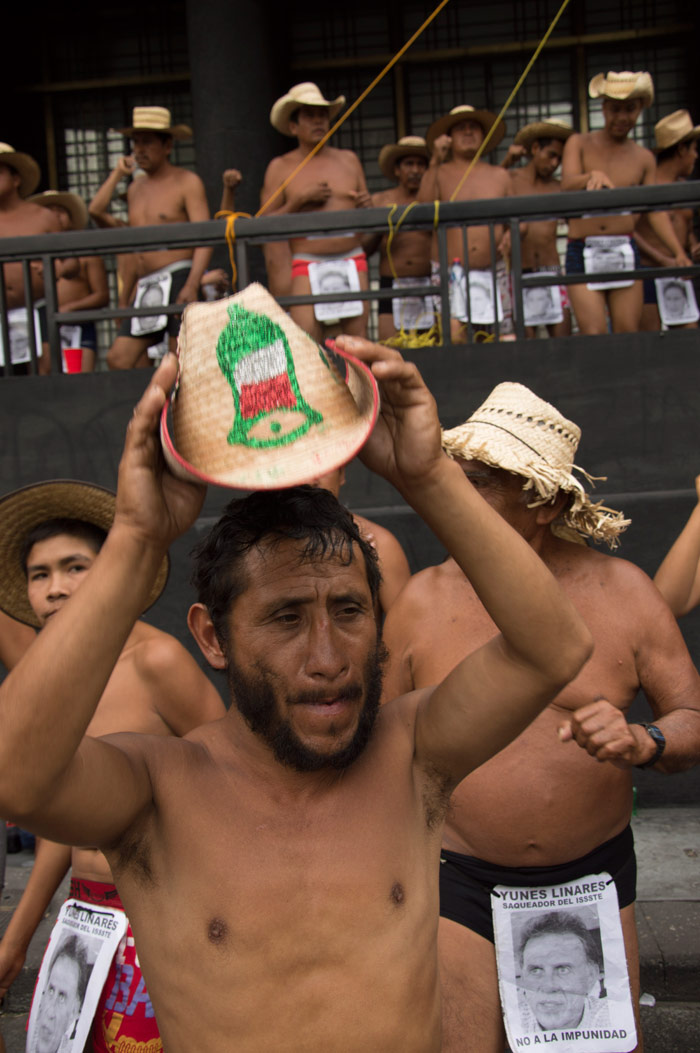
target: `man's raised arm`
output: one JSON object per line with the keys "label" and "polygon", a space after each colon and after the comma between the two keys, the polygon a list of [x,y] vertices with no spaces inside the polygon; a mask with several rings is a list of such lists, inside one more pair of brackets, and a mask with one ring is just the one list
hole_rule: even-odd
{"label": "man's raised arm", "polygon": [[471,582],[480,599],[502,634],[468,656],[423,702],[416,723],[416,757],[439,771],[454,784],[508,743],[528,725],[546,704],[576,675],[591,653],[592,638],[581,618],[537,554],[473,488],[459,466],[442,451],[440,429],[435,403],[414,365],[404,361],[396,351],[353,338],[338,337],[338,347],[369,364],[381,388],[382,408],[378,423],[361,456],[366,465],[389,480],[436,534]]}
{"label": "man's raised arm", "polygon": [[0,813],[47,837],[67,843],[100,845],[116,839],[151,799],[150,779],[139,749],[129,750],[126,736],[117,743],[83,737],[131,629],[147,603],[151,588],[169,544],[193,523],[201,506],[205,488],[175,479],[164,467],[158,435],[159,414],[178,371],[175,356],[167,356],[136,408],[128,430],[120,468],[115,520],[88,580],[42,630],[32,647],[0,687]]}

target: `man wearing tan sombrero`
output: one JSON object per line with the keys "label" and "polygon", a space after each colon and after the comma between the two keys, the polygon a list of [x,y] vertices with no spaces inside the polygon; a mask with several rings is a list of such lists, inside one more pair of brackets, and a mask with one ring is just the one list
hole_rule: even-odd
{"label": "man wearing tan sombrero", "polygon": [[[440,942],[444,1005],[444,1053],[503,1053],[504,1037],[494,945],[491,892],[497,885],[514,890],[514,900],[525,900],[533,889],[584,883],[589,875],[605,872],[613,879],[628,962],[634,1002],[639,996],[638,957],[634,915],[635,867],[630,820],[635,767],[652,767],[663,774],[686,769],[700,758],[700,680],[671,611],[644,573],[633,565],[588,546],[592,542],[614,545],[629,521],[591,498],[583,485],[588,475],[574,464],[581,429],[521,384],[500,383],[464,424],[443,432],[443,447],[490,505],[513,527],[546,564],[584,618],[596,645],[592,656],[581,672],[519,737],[457,787],[448,815],[442,852]],[[414,576],[389,612],[384,633],[390,654],[385,692],[387,696],[438,682],[469,651],[497,638],[491,618],[455,561],[450,560]],[[653,711],[653,725],[630,724],[625,715],[641,686]],[[513,594],[522,587],[513,577]],[[539,890],[531,898],[548,898]]]}
{"label": "man wearing tan sombrero", "polygon": [[[353,151],[338,149],[326,143],[271,203],[266,215],[345,210],[369,206],[370,200],[360,160]],[[307,82],[294,86],[273,105],[270,116],[271,125],[283,135],[298,139],[296,148],[272,160],[267,168],[261,195],[261,205],[265,203],[312,151],[329,130],[331,122],[346,103],[344,95],[332,100],[325,99],[317,85]],[[339,264],[347,274],[346,288],[368,288],[367,260],[358,235],[348,234],[329,238],[296,238],[288,242],[292,253],[290,293],[300,295],[312,292],[312,280],[317,273],[320,287],[324,268]],[[339,330],[354,335],[365,336],[368,311],[367,302],[350,301],[350,305],[338,303]],[[319,341],[329,332],[323,313],[310,304],[291,306],[290,315],[303,329]],[[277,269],[286,267],[284,258],[272,253]],[[284,287],[282,276],[275,272],[275,287]]]}
{"label": "man wearing tan sombrero", "polygon": [[[651,105],[655,93],[649,72],[611,72],[593,76],[589,86],[589,97],[602,100],[604,127],[596,131],[571,135],[565,146],[562,169],[562,190],[585,190],[654,184],[655,160],[653,154],[630,139],[630,135],[643,109]],[[606,215],[570,220],[566,270],[570,274],[589,273],[595,275],[596,270],[621,270],[620,279],[608,288],[592,289],[585,283],[569,285],[570,300],[581,334],[601,334],[607,332],[606,306],[613,332],[634,332],[640,329],[642,306],[642,283],[625,279],[623,271],[634,269],[640,261],[632,235],[639,217],[630,214]],[[677,267],[690,264],[666,213],[648,213],[649,221]]]}
{"label": "man wearing tan sombrero", "polygon": [[[505,135],[505,124],[489,111],[465,104],[457,106],[429,127],[426,137],[431,158],[418,195],[419,201],[449,201],[459,186],[455,200],[461,201],[508,196],[512,193],[510,178],[503,169],[480,160],[474,165],[466,178],[462,181],[487,134],[492,133],[484,153],[493,152]],[[481,282],[487,282],[490,275],[491,262],[489,226],[470,226],[466,232],[470,270],[485,272]],[[465,337],[466,288],[451,297],[452,313],[452,342],[463,342]],[[453,227],[447,230],[448,260],[463,263],[463,228]],[[433,237],[433,268],[438,271],[437,240]],[[495,230],[497,243],[503,235],[503,226],[497,223]]]}
{"label": "man wearing tan sombrero", "polygon": [[[200,514],[205,488],[166,469],[157,444],[159,423],[178,365],[169,355],[133,414],[121,462],[115,524],[86,583],[32,644],[32,660],[20,664],[0,688],[0,813],[52,834],[104,847],[130,920],[167,1053],[295,1050],[436,1053],[441,1049],[440,990],[436,944],[440,834],[453,786],[507,743],[580,668],[590,652],[590,634],[539,558],[476,494],[459,468],[442,453],[436,405],[415,367],[390,348],[341,335],[335,365],[302,335],[312,376],[297,375],[296,422],[302,397],[315,410],[314,382],[325,376],[335,387],[349,369],[381,388],[381,416],[362,454],[365,462],[395,486],[452,551],[491,611],[503,635],[464,661],[439,685],[379,706],[383,654],[374,605],[379,582],[375,555],[350,516],[327,491],[306,486],[264,491],[231,502],[197,549],[195,578],[198,597],[188,621],[208,662],[228,676],[232,704],[225,717],[178,740],[127,734],[107,741],[82,736],[124,642],[148,595],[165,550]],[[251,463],[287,482],[300,470],[292,432],[280,443],[281,407],[272,422],[264,407],[283,386],[262,384],[256,364],[284,356],[285,340],[267,322],[238,316],[241,299],[229,301],[230,325],[250,340],[256,330],[261,354],[247,367],[228,324],[221,328],[220,302],[206,306],[220,329],[217,351],[251,392],[239,391],[239,407],[254,401],[269,425],[236,419],[232,430],[259,444]],[[333,441],[335,423],[316,412],[300,433],[304,443],[315,428],[317,454]],[[178,404],[192,385],[186,369],[179,379]],[[211,436],[211,414],[198,429]]]}
{"label": "man wearing tan sombrero", "polygon": [[[147,226],[189,221],[200,222],[211,218],[202,180],[193,172],[172,164],[169,160],[174,141],[191,138],[192,130],[184,124],[173,125],[169,109],[158,106],[140,106],[133,109],[132,125],[118,130],[130,139],[134,153],[122,157],[90,203],[89,212],[98,224],[106,226],[124,225]],[[121,291],[119,306],[140,306],[143,299],[155,301],[155,289],[159,294],[157,302],[186,304],[199,298],[200,282],[211,257],[211,249],[199,248],[193,250],[185,249],[144,251],[133,255],[128,279]],[[148,348],[162,343],[168,336],[173,350],[179,326],[179,315],[155,315],[139,320],[137,316],[123,321],[106,358],[111,370],[150,366]],[[144,175],[131,181],[127,192],[128,224],[110,213],[110,203],[121,179],[134,175],[138,168]]]}
{"label": "man wearing tan sombrero", "polygon": [[[377,207],[406,206],[416,202],[422,178],[427,168],[430,155],[425,139],[417,136],[404,136],[396,143],[384,145],[380,152],[378,161],[381,174],[396,185],[392,188],[372,194],[372,204]],[[417,284],[407,279],[430,278],[430,234],[419,231],[404,231],[392,238],[390,255],[387,251],[388,234],[370,235],[362,241],[368,256],[380,249],[380,288],[399,288],[408,284]],[[378,334],[381,342],[394,337],[399,330],[427,330],[433,325],[434,318],[432,297],[415,297],[408,299],[380,300],[378,308]]]}
{"label": "man wearing tan sombrero", "polygon": [[[15,150],[10,144],[0,142],[0,237],[13,237],[61,231],[58,217],[26,199],[34,192],[40,180],[40,169],[35,160],[27,154]],[[23,280],[22,263],[5,263],[3,268],[10,334],[12,374],[29,373],[28,327],[25,306],[26,298]],[[46,334],[42,329],[42,321],[35,306],[34,326],[38,337],[38,372],[46,373],[50,372],[50,358],[42,352],[42,341]],[[34,304],[44,296],[43,274],[40,265],[32,264],[30,268]],[[0,343],[0,365],[5,362],[5,353]]]}
{"label": "man wearing tan sombrero", "polygon": [[[572,126],[560,119],[553,117],[530,123],[519,129],[502,165],[509,168],[514,195],[550,194],[561,191],[561,184],[555,173],[561,162],[565,142],[573,132]],[[561,263],[556,245],[557,219],[527,222],[524,233],[521,228],[522,273],[552,272],[561,273]],[[565,336],[570,334],[571,326],[568,293],[565,285],[536,293],[547,301],[542,317],[547,318],[547,307],[553,294],[558,300],[560,321],[546,324],[550,336]],[[536,323],[528,324],[528,314],[525,310],[526,336],[536,336]],[[519,167],[513,167],[519,157],[525,158],[526,163]]]}
{"label": "man wearing tan sombrero", "polygon": [[[74,481],[59,480],[30,486],[0,498],[0,559],[4,570],[0,586],[0,607],[7,618],[29,631],[29,625],[41,634],[89,578],[114,516],[114,495],[100,487]],[[205,722],[221,718],[225,711],[217,692],[181,644],[169,635],[139,620],[126,640],[86,733],[94,737],[134,731],[155,736],[181,736]],[[70,895],[89,909],[121,907],[110,868],[103,854],[92,848],[67,846],[42,839],[29,883],[0,943],[0,998],[4,997],[23,965],[29,942],[67,870],[72,867]],[[100,1053],[132,1043],[143,1043],[155,1051],[161,1048],[158,1030],[133,945],[130,929],[106,979],[87,1051]],[[163,563],[147,604],[155,602],[167,582],[167,564]],[[113,996],[118,990],[124,1006],[119,1020],[113,1010],[118,1001]],[[44,686],[51,691],[51,677]],[[85,651],[86,669],[91,664]]]}
{"label": "man wearing tan sombrero", "polygon": [[[59,309],[64,312],[96,309],[108,305],[109,291],[104,263],[102,257],[80,257],[55,259],[56,291]],[[62,230],[82,230],[87,226],[88,220],[87,208],[82,198],[74,193],[48,190],[40,194],[33,195],[29,200],[50,210],[58,217]],[[94,370],[97,348],[97,334],[95,322],[84,322],[79,325],[61,325],[60,330],[61,344],[65,359],[65,348],[79,352],[76,372],[90,372]],[[64,369],[69,365],[64,360]]]}
{"label": "man wearing tan sombrero", "polygon": [[[700,126],[695,126],[688,110],[682,109],[667,115],[659,120],[655,126],[656,184],[668,184],[692,178],[697,158],[697,141],[700,136]],[[649,214],[643,212],[635,232],[635,240],[639,246],[642,265],[650,266],[670,266],[674,263],[649,221]],[[696,264],[700,258],[700,246],[693,230],[693,209],[674,209],[668,211],[676,235],[681,245]],[[644,304],[642,316],[642,329],[655,331],[660,329],[661,323],[659,312],[656,284],[654,279],[644,279]],[[691,284],[687,280],[682,283],[695,300]],[[698,322],[683,323],[682,328],[697,328]]]}

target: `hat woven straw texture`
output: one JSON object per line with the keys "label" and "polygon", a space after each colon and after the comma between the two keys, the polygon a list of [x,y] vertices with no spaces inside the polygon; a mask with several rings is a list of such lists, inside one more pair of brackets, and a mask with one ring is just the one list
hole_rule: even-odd
{"label": "hat woven straw texture", "polygon": [[139,131],[151,131],[169,135],[176,139],[184,139],[191,138],[193,133],[190,127],[183,124],[173,125],[170,110],[165,107],[155,106],[139,106],[132,109],[132,126],[118,129],[119,134],[130,136]]}
{"label": "hat woven straw texture", "polygon": [[380,170],[387,179],[395,181],[394,165],[404,157],[417,156],[423,157],[426,161],[430,159],[430,152],[424,139],[417,136],[406,136],[399,139],[397,143],[384,145],[379,153],[378,163]]}
{"label": "hat woven straw texture", "polygon": [[612,548],[617,547],[619,535],[629,524],[622,513],[605,507],[601,502],[593,505],[581,482],[572,474],[575,470],[592,482],[592,477],[573,464],[581,433],[577,425],[563,417],[555,407],[541,399],[522,384],[506,382],[496,386],[486,400],[465,423],[443,433],[443,447],[450,456],[468,460],[477,460],[492,467],[504,469],[525,478],[524,490],[534,490],[531,508],[549,502],[562,490],[572,495],[568,507],[559,519],[583,537],[605,542]]}
{"label": "hat woven straw texture", "polygon": [[270,116],[270,122],[275,129],[285,135],[292,136],[290,125],[290,116],[302,106],[317,107],[327,107],[329,112],[329,120],[333,119],[345,104],[345,96],[340,95],[333,100],[327,100],[314,82],[304,82],[293,86],[284,96],[276,100],[271,109]]}
{"label": "hat woven straw texture", "polygon": [[522,145],[528,148],[537,140],[554,138],[564,142],[573,134],[573,127],[566,122],[558,118],[549,118],[523,126],[517,133],[513,140],[516,145]]}
{"label": "hat woven straw texture", "polygon": [[484,152],[488,153],[496,148],[505,135],[506,126],[503,120],[498,120],[496,115],[489,111],[477,109],[469,104],[463,104],[455,107],[447,114],[435,121],[429,128],[426,134],[427,144],[431,152],[436,139],[443,134],[449,134],[451,128],[456,124],[466,120],[476,121],[481,126],[485,136],[493,125],[498,121],[497,126]]}
{"label": "hat woven straw texture", "polygon": [[655,147],[657,151],[661,151],[686,141],[692,141],[700,137],[700,126],[694,126],[689,111],[685,109],[680,109],[660,119],[654,127],[655,137]]}
{"label": "hat woven straw texture", "polygon": [[[28,486],[10,493],[0,499],[0,565],[4,569],[0,579],[0,609],[15,619],[39,629],[40,624],[27,598],[27,580],[22,563],[22,554],[27,536],[34,528],[51,519],[60,518],[76,519],[91,523],[108,532],[113,522],[116,498],[113,492],[95,485],[73,480],[54,480]],[[165,556],[150,594],[146,609],[154,604],[166,586],[169,569],[169,557]]]}
{"label": "hat woven straw texture", "polygon": [[180,375],[170,411],[166,404],[161,421],[161,438],[167,463],[175,474],[233,488],[254,490],[282,488],[308,482],[347,463],[360,449],[372,431],[378,410],[377,384],[368,368],[350,356],[324,350],[295,323],[260,284],[252,284],[233,297],[209,303],[194,303],[185,308],[179,340]]}
{"label": "hat woven straw texture", "polygon": [[589,94],[591,98],[603,97],[619,101],[642,99],[644,106],[651,106],[654,99],[654,90],[652,76],[647,71],[625,71],[619,72],[609,71],[607,75],[602,73],[595,75],[589,83]]}
{"label": "hat woven straw texture", "polygon": [[85,229],[88,224],[88,210],[86,204],[80,196],[71,192],[60,192],[56,190],[48,190],[30,197],[27,200],[47,208],[54,206],[59,206],[67,210],[70,216],[72,229],[79,230]]}
{"label": "hat woven straw texture", "polygon": [[20,197],[24,198],[33,193],[39,183],[41,177],[39,165],[30,155],[17,151],[8,143],[0,142],[0,163],[5,164],[15,170],[20,177],[20,184],[18,190]]}

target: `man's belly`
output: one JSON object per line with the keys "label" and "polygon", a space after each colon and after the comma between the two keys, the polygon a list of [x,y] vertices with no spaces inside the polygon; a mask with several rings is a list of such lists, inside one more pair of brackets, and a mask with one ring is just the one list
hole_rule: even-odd
{"label": "man's belly", "polygon": [[620,832],[628,824],[632,805],[632,778],[630,772],[594,760],[574,742],[561,743],[557,736],[557,727],[566,718],[563,711],[548,710],[513,743],[465,779],[454,793],[443,839],[445,848],[505,866],[524,866],[553,865],[580,857]]}
{"label": "man's belly", "polygon": [[[469,256],[469,267],[477,269],[485,269],[491,267],[491,251],[488,227],[470,227],[467,232],[467,240]],[[463,260],[464,252],[464,243],[462,235],[462,228],[453,228],[448,230],[447,235],[448,261],[451,262],[455,259]],[[500,236],[500,232],[496,231],[496,243]]]}
{"label": "man's belly", "polygon": [[181,260],[191,259],[193,254],[192,250],[180,249],[181,250],[163,251],[159,251],[140,253],[135,256],[137,268],[137,277],[140,278],[153,273],[158,270],[175,262]]}
{"label": "man's belly", "polygon": [[308,253],[315,255],[338,255],[348,252],[360,245],[360,239],[358,235],[351,234],[340,237],[322,238],[296,238],[289,241],[293,253],[301,255]]}
{"label": "man's belly", "polygon": [[570,239],[580,239],[590,235],[613,234],[611,235],[630,234],[635,230],[637,217],[631,214],[625,215],[609,215],[570,220],[568,234]]}

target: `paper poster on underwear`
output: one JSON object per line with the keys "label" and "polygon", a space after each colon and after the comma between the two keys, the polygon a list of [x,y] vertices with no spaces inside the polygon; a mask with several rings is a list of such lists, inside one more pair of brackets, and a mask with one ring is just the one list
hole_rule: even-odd
{"label": "paper poster on underwear", "polygon": [[700,320],[700,313],[691,280],[672,277],[655,279],[655,285],[659,312],[662,323],[665,328],[690,324]]}
{"label": "paper poster on underwear", "polygon": [[98,1002],[113,958],[126,931],[127,919],[122,911],[89,907],[76,899],[69,899],[62,905],[41,965],[28,1023],[26,1053],[82,1053],[89,1035]]}
{"label": "paper poster on underwear", "polygon": [[[333,259],[311,262],[307,265],[311,291],[314,295],[360,291],[360,283],[356,265],[353,258],[337,260]],[[332,324],[342,319],[361,316],[363,309],[362,301],[344,301],[342,302],[326,302],[314,304],[314,314],[317,320],[326,324]]]}
{"label": "paper poster on underwear", "polygon": [[[433,296],[415,296],[392,299],[392,314],[395,328],[406,331],[430,329],[434,323]],[[393,279],[392,288],[399,289],[419,285],[424,282],[432,284],[429,277],[398,277]]]}
{"label": "paper poster on underwear", "polygon": [[[492,325],[495,321],[493,279],[490,271],[478,271],[470,270],[469,275],[469,303],[472,325]],[[453,280],[450,285],[450,308],[452,317],[462,322],[467,322],[467,309],[465,276],[461,275],[457,280]],[[504,316],[500,291],[496,287],[496,307],[499,323],[503,321]]]}
{"label": "paper poster on underwear", "polygon": [[[10,360],[12,364],[28,363],[31,359],[30,344],[30,337],[27,308],[20,307],[9,310],[7,314],[10,348]],[[37,356],[41,358],[42,350],[42,342],[39,312],[35,309],[33,313]],[[0,366],[5,366],[5,352],[3,336],[0,327]]]}
{"label": "paper poster on underwear", "polygon": [[563,313],[560,289],[559,285],[530,287],[524,286],[522,292],[524,325],[535,327],[541,325],[554,325],[563,322]]}
{"label": "paper poster on underwear", "polygon": [[[137,308],[160,307],[169,303],[173,275],[171,271],[165,269],[142,278],[137,282],[136,293],[133,306]],[[130,330],[132,336],[137,337],[147,336],[166,328],[168,316],[162,314],[151,316],[135,317],[131,319]]]}
{"label": "paper poster on underwear", "polygon": [[[630,238],[626,236],[596,236],[586,236],[583,252],[585,274],[593,275],[606,272],[623,272],[635,269],[635,258]],[[632,286],[635,281],[621,277],[619,280],[593,281],[587,283],[587,289],[595,291],[601,291]]]}
{"label": "paper poster on underwear", "polygon": [[637,1038],[616,889],[608,873],[598,873],[558,885],[534,888],[495,886],[491,898],[501,1002],[510,1049],[515,1053],[539,1049],[557,1053],[628,1053],[636,1048]]}

